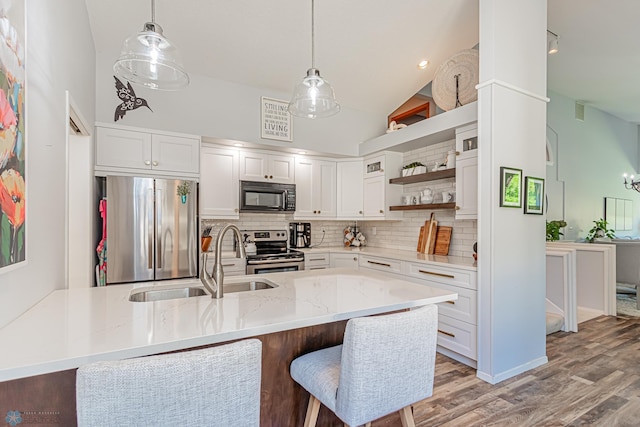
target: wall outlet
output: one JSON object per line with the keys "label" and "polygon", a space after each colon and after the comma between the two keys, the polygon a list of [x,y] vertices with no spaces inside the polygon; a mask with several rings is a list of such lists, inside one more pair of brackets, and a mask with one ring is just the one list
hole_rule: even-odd
{"label": "wall outlet", "polygon": [[372,235],[376,235],[377,233],[377,229],[376,227],[372,227],[371,232],[372,230]]}

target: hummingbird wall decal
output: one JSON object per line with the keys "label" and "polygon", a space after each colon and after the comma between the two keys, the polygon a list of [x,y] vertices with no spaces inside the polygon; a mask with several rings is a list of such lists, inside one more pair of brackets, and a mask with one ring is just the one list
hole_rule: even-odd
{"label": "hummingbird wall decal", "polygon": [[127,111],[131,111],[141,107],[146,107],[153,112],[145,99],[137,97],[133,88],[130,82],[128,82],[126,87],[115,75],[114,77],[115,81],[116,93],[119,99],[123,102],[115,108],[114,121],[117,121],[125,116]]}

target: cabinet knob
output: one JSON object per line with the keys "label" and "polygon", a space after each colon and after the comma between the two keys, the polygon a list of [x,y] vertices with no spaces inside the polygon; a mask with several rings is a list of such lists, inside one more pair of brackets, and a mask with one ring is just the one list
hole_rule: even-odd
{"label": "cabinet knob", "polygon": [[360,209],[359,214],[363,214],[363,211],[361,210]]}
{"label": "cabinet knob", "polygon": [[356,257],[353,258],[354,261],[358,261],[358,258]]}
{"label": "cabinet knob", "polygon": [[459,210],[462,208],[460,206],[456,205],[455,210]]}
{"label": "cabinet knob", "polygon": [[458,151],[456,151],[455,154],[457,156],[459,156],[461,153]]}
{"label": "cabinet knob", "polygon": [[152,164],[154,166],[158,166],[158,162],[157,161],[153,161]]}
{"label": "cabinet knob", "polygon": [[273,179],[273,176],[271,175],[269,175],[269,179]]}
{"label": "cabinet knob", "polygon": [[318,214],[322,213],[320,212],[322,211],[318,210]]}
{"label": "cabinet knob", "polygon": [[264,178],[267,179],[268,179],[268,175],[264,175]]}
{"label": "cabinet knob", "polygon": [[378,170],[382,173],[384,172],[384,169],[382,169]]}
{"label": "cabinet knob", "polygon": [[144,165],[149,165],[152,163],[148,160],[147,159],[144,163],[146,164]]}
{"label": "cabinet knob", "polygon": [[238,210],[240,209],[236,208],[235,207],[234,212],[238,213],[240,211]]}
{"label": "cabinet knob", "polygon": [[385,212],[383,210],[379,210],[379,213],[383,214]]}
{"label": "cabinet knob", "polygon": [[313,213],[316,214],[317,212],[318,211],[314,210]]}

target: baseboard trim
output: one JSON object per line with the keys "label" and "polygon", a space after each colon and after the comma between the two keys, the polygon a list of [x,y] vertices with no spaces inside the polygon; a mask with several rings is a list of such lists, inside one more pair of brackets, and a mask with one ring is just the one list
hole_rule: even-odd
{"label": "baseboard trim", "polygon": [[452,359],[471,367],[477,370],[477,361],[466,356],[460,354],[438,345],[437,347],[437,351],[442,354]]}
{"label": "baseboard trim", "polygon": [[479,370],[477,372],[477,377],[480,379],[493,385],[520,374],[527,371],[548,363],[548,359],[546,355],[542,357],[538,358],[524,364],[503,372],[493,376]]}

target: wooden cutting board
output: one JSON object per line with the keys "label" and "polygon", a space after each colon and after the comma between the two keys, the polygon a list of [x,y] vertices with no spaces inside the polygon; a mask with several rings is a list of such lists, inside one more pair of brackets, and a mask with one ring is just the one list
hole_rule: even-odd
{"label": "wooden cutting board", "polygon": [[434,219],[431,219],[430,222],[429,227],[427,247],[426,254],[434,254],[435,247],[436,243],[437,225],[438,221]]}
{"label": "wooden cutting board", "polygon": [[424,237],[423,238],[424,230],[424,226],[421,226],[420,229],[417,247],[417,252],[421,252],[422,250],[422,245]]}
{"label": "wooden cutting board", "polygon": [[430,220],[426,220],[424,226],[421,226],[421,244],[420,248],[418,252],[423,253],[425,252],[425,248],[427,243],[428,232]]}
{"label": "wooden cutting board", "polygon": [[450,244],[453,227],[449,226],[439,226],[436,233],[434,253],[436,255],[448,255]]}

